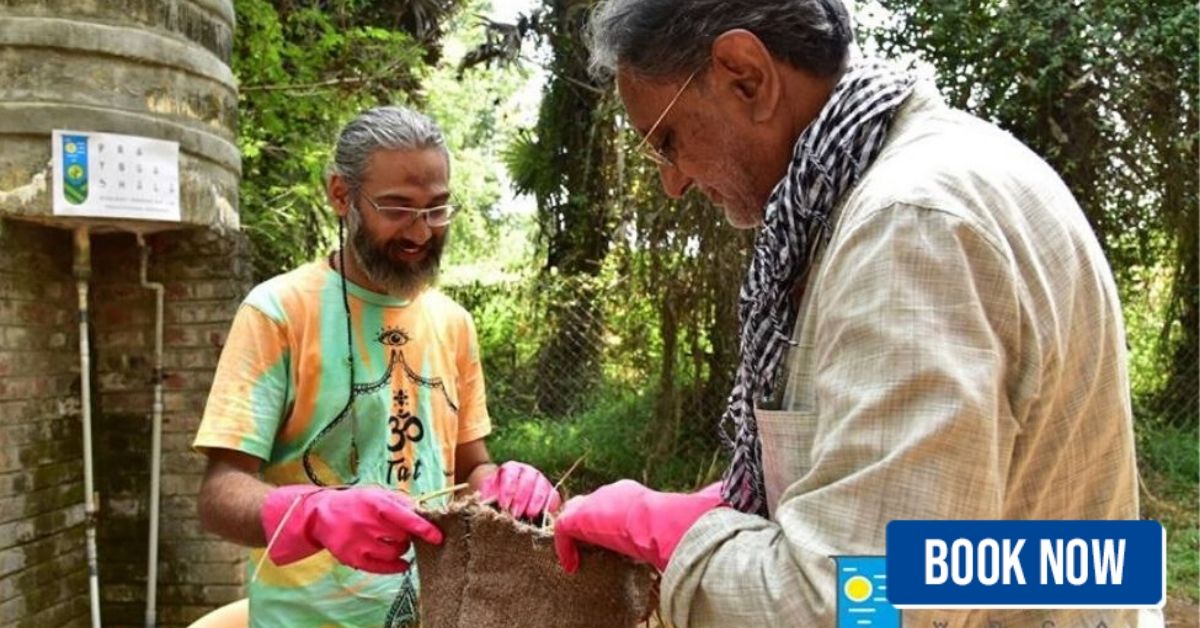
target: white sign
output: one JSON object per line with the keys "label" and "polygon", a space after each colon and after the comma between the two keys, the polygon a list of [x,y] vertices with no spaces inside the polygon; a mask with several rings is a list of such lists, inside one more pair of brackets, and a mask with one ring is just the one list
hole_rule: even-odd
{"label": "white sign", "polygon": [[103,133],[54,130],[52,134],[53,215],[65,216],[175,221],[180,221],[179,160],[178,143],[143,137]]}

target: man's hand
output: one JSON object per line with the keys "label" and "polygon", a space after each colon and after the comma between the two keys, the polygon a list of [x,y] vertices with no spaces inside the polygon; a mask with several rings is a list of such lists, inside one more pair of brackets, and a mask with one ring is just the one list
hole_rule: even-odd
{"label": "man's hand", "polygon": [[541,517],[544,511],[557,512],[561,504],[561,499],[550,481],[537,469],[521,462],[509,461],[500,466],[490,475],[484,478],[479,489],[479,496],[486,502],[494,501],[503,510],[518,518],[533,520]]}
{"label": "man's hand", "polygon": [[413,536],[431,544],[440,544],[443,539],[441,531],[415,512],[413,502],[405,495],[379,487],[323,488],[307,485],[292,485],[276,488],[267,495],[262,507],[262,527],[270,544],[269,556],[277,566],[293,563],[326,549],[342,564],[368,572],[385,574],[405,572],[410,566],[403,558]]}
{"label": "man's hand", "polygon": [[691,494],[655,492],[632,480],[623,480],[600,488],[592,494],[570,499],[554,523],[555,547],[560,563],[567,572],[572,573],[578,569],[580,559],[576,540],[600,546],[650,564],[661,571],[665,569],[673,552],[683,536],[702,515],[722,504],[719,487],[715,485]]}

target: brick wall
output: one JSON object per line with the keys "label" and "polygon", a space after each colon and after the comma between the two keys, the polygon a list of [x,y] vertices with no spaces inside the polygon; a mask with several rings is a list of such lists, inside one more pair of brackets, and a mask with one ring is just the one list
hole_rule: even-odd
{"label": "brick wall", "polygon": [[[6,222],[0,238],[0,408],[0,612],[0,625],[69,625],[72,619],[87,622],[87,593],[82,530],[82,452],[78,405],[78,342],[74,324],[75,294],[71,272],[71,240],[68,232]],[[251,285],[243,238],[194,229],[147,236],[152,251],[148,279],[165,283],[163,451],[159,551],[158,619],[161,626],[185,625],[208,610],[242,596],[244,551],[201,532],[194,504],[205,460],[190,449],[223,342],[237,304]],[[96,488],[100,495],[98,542],[103,615],[105,626],[139,626],[143,623],[147,551],[154,328],[154,293],[139,286],[140,253],[133,235],[100,233],[92,238],[93,429]],[[30,531],[10,548],[7,526]],[[48,591],[31,583],[44,580],[52,585]],[[35,461],[40,475],[24,469]]]}
{"label": "brick wall", "polygon": [[83,626],[88,615],[86,569],[83,527],[84,514],[76,294],[71,273],[71,238],[68,232],[0,220],[0,626]]}

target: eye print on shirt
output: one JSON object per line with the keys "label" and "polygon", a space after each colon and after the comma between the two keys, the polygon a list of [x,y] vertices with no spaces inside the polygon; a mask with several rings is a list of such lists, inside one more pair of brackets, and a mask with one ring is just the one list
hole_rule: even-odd
{"label": "eye print on shirt", "polygon": [[408,343],[410,338],[406,332],[398,328],[389,328],[384,330],[378,335],[377,340],[380,344],[396,347],[402,346]]}
{"label": "eye print on shirt", "polygon": [[408,380],[419,387],[440,391],[444,397],[448,407],[452,412],[457,413],[458,405],[449,394],[443,381],[440,377],[425,377],[420,375],[410,366],[404,353],[402,347],[410,342],[411,338],[407,332],[397,327],[391,327],[381,330],[376,339],[380,344],[391,347],[389,365],[386,376],[390,379],[394,366],[400,366]]}

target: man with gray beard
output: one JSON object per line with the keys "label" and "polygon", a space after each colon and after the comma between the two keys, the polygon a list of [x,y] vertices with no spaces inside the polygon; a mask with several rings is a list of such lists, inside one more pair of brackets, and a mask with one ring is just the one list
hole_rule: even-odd
{"label": "man with gray beard", "polygon": [[[948,106],[932,85],[890,62],[851,54],[852,24],[843,0],[603,0],[595,5],[590,49],[595,70],[614,79],[629,122],[643,138],[640,148],[659,171],[664,193],[676,198],[694,189],[713,201],[734,228],[758,230],[740,298],[740,360],[722,422],[731,460],[721,484],[693,494],[660,492],[626,479],[569,501],[555,523],[556,546],[567,571],[579,567],[578,543],[601,545],[662,569],[661,609],[675,627],[870,625],[875,606],[846,610],[846,602],[886,602],[884,582],[875,596],[839,586],[837,557],[884,555],[888,522],[908,520],[1138,520],[1137,473],[1121,308],[1110,269],[1080,207],[1062,181],[1040,158],[1000,129]],[[1006,608],[904,611],[903,624],[924,627],[1162,625],[1158,610]]]}
{"label": "man with gray beard", "polygon": [[380,107],[363,112],[341,131],[327,181],[328,200],[339,218],[341,249],[257,286],[244,301],[229,332],[194,446],[210,458],[199,500],[199,512],[206,529],[250,548],[249,619],[252,626],[405,626],[417,623],[417,581],[409,539],[441,543],[441,532],[414,511],[414,498],[462,483],[516,517],[531,519],[558,508],[559,497],[542,473],[523,463],[492,464],[483,439],[491,430],[473,318],[459,305],[433,287],[454,213],[449,184],[449,157],[441,132],[428,117],[401,107]]}

